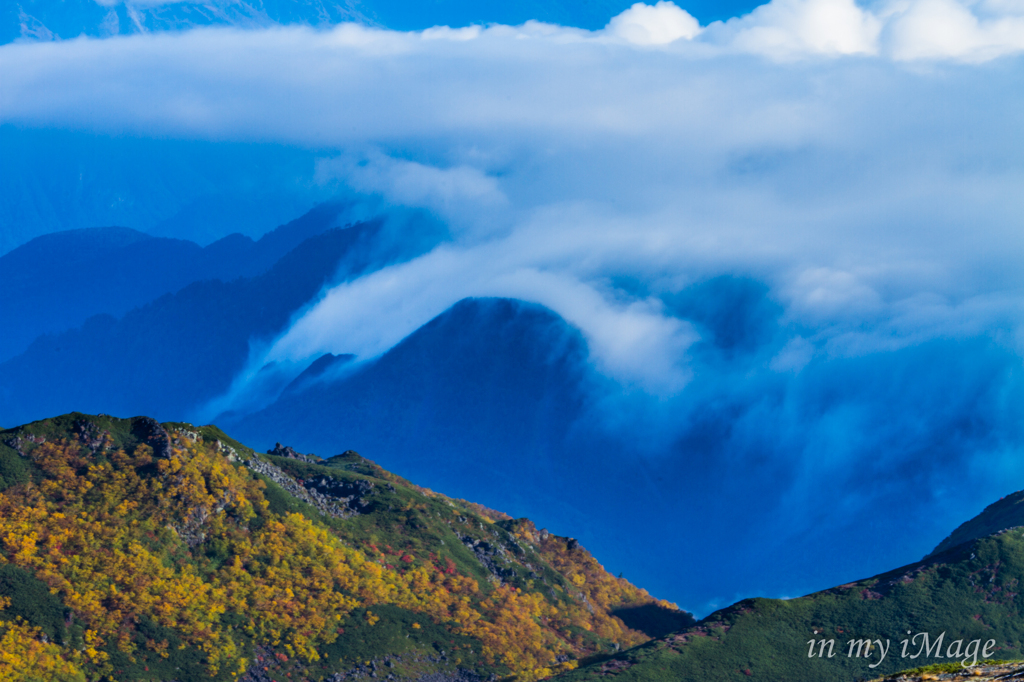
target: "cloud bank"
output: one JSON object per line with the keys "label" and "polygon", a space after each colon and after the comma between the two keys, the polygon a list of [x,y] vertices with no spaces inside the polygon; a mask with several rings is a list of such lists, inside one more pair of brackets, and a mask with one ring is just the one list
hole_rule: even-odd
{"label": "cloud bank", "polygon": [[[430,253],[332,288],[298,315],[286,333],[255,348],[248,377],[269,361],[299,369],[323,352],[350,353],[369,362],[463,297],[516,297],[547,306],[583,333],[594,370],[612,385],[586,428],[642,436],[627,450],[664,478],[664,499],[713,491],[729,501],[764,494],[762,512],[744,506],[730,522],[737,528],[760,513],[761,548],[814,528],[855,531],[858,515],[917,496],[904,515],[921,526],[912,549],[920,555],[971,512],[1024,482],[1020,403],[1024,346],[1024,192],[1023,82],[1024,8],[1017,3],[914,0],[860,6],[848,0],[774,0],[743,17],[702,27],[673,3],[636,4],[597,32],[537,23],[400,33],[346,24],[322,32],[298,27],[251,31],[205,29],[182,33],[0,47],[0,113],[5,124],[193,140],[284,143],[317,151],[317,182],[394,208],[427,210],[450,224],[453,239]],[[909,526],[880,545],[858,572],[907,560]],[[829,581],[812,572],[786,590],[827,586],[850,554],[818,538],[835,553]],[[824,481],[843,493],[836,504]]]}

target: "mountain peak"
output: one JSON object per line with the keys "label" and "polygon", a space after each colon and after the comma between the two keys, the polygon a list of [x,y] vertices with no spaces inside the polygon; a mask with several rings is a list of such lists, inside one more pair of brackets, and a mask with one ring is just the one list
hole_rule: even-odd
{"label": "mountain peak", "polygon": [[987,506],[981,513],[960,525],[929,554],[925,558],[936,556],[959,545],[1015,527],[1024,526],[1024,491],[1016,491]]}

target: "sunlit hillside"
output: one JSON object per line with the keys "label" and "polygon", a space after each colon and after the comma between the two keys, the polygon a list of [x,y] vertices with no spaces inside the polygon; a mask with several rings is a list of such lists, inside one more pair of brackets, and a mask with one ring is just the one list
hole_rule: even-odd
{"label": "sunlit hillside", "polygon": [[409,483],[350,451],[323,461],[280,446],[268,455],[255,453],[215,428],[73,414],[5,431],[0,436],[0,624],[3,644],[0,679],[30,680],[318,679],[356,669],[378,670],[382,666],[399,679],[415,679],[433,671],[533,681],[575,667],[580,658],[634,646],[661,632],[692,623],[690,615],[609,574],[574,539],[561,537],[469,502],[454,500]]}

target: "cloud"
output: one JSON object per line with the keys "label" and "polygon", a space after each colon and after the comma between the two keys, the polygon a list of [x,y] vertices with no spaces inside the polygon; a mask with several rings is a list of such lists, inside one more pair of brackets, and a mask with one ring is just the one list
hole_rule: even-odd
{"label": "cloud", "polygon": [[1024,49],[1024,8],[1010,3],[1002,4],[979,5],[981,10],[990,9],[989,16],[975,14],[972,7],[952,0],[915,0],[911,2],[895,3],[891,8],[887,27],[889,50],[895,59],[910,60],[953,58],[968,61],[982,62],[1007,54],[1017,53]]}
{"label": "cloud", "polygon": [[638,45],[661,45],[681,39],[692,39],[700,33],[701,27],[695,18],[668,0],[659,0],[656,5],[651,6],[640,2],[634,4],[628,9],[613,17],[606,28],[606,32]]}
{"label": "cloud", "polygon": [[857,6],[853,0],[774,0],[743,17],[730,20],[721,28],[719,40],[724,40],[735,49],[784,57],[807,54],[837,55],[874,54],[878,52],[878,38],[882,23],[869,12]]}
{"label": "cloud", "polygon": [[[345,156],[318,159],[314,180],[324,185],[338,182],[352,191],[366,195],[379,196],[391,205],[428,209],[456,229],[466,212],[472,207],[478,215],[507,209],[508,200],[500,188],[496,179],[487,175],[479,169],[466,165],[449,168],[439,168],[408,160],[391,158],[378,152],[372,152],[368,158]],[[483,222],[477,219],[474,224],[478,229]]]}
{"label": "cloud", "polygon": [[658,299],[615,302],[569,273],[546,270],[542,264],[572,256],[564,250],[569,244],[523,244],[532,237],[518,232],[510,237],[467,248],[441,248],[409,263],[393,266],[333,289],[292,325],[286,334],[253,362],[256,368],[268,363],[302,363],[325,352],[352,353],[360,360],[374,359],[462,298],[500,296],[537,302],[555,311],[586,335],[599,370],[626,384],[635,384],[653,393],[676,392],[688,381],[688,370],[680,360],[688,346],[698,339],[689,324],[663,315]]}

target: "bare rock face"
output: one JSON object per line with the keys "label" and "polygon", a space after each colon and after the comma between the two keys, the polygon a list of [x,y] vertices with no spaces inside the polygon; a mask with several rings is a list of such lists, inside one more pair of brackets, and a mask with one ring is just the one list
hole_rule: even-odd
{"label": "bare rock face", "polygon": [[417,682],[483,682],[484,678],[471,671],[459,669],[453,672],[438,672],[429,674],[421,677]]}
{"label": "bare rock face", "polygon": [[967,679],[978,682],[993,682],[997,680],[1019,680],[1024,679],[1024,664],[1020,660],[1011,663],[992,665],[986,665],[980,664],[956,671],[912,672],[908,674],[897,674],[878,679],[873,682],[921,682],[939,680],[963,680]]}
{"label": "bare rock face", "polygon": [[465,546],[472,551],[479,562],[501,583],[516,578],[517,572],[509,565],[508,550],[500,543],[493,544],[465,534],[459,538]]}
{"label": "bare rock face", "polygon": [[152,448],[154,456],[158,458],[165,458],[170,457],[172,441],[170,434],[161,424],[154,419],[147,417],[142,417],[132,420],[132,433],[140,440],[144,442]]}
{"label": "bare rock face", "polygon": [[322,475],[311,479],[303,480],[302,484],[312,496],[318,499],[325,498],[332,499],[345,505],[354,513],[358,513],[370,503],[365,498],[369,497],[375,486],[373,482],[362,480],[340,480]]}
{"label": "bare rock face", "polygon": [[356,512],[348,508],[347,501],[338,501],[321,494],[315,490],[311,491],[276,465],[262,460],[257,457],[252,457],[244,463],[252,471],[266,477],[283,488],[288,493],[314,507],[323,514],[336,518],[349,518]]}

